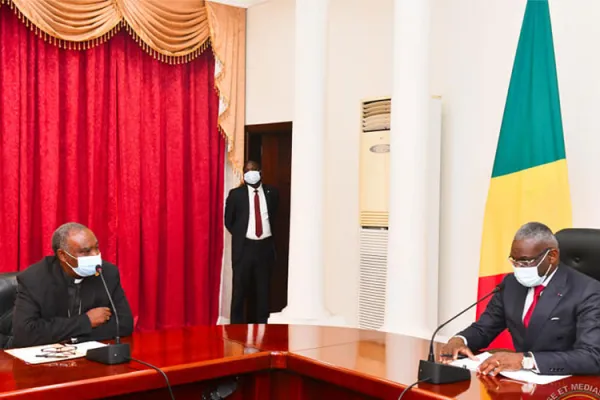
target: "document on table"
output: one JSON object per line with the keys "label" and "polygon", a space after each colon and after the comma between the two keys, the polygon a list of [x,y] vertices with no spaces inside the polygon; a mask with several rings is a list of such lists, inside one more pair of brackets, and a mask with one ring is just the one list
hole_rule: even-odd
{"label": "document on table", "polygon": [[106,346],[106,344],[98,342],[93,341],[89,342],[85,342],[72,345],[70,344],[66,345],[58,344],[39,346],[24,348],[5,350],[5,352],[16,358],[20,359],[28,364],[38,364],[75,359],[85,357],[88,350]]}
{"label": "document on table", "polygon": [[[517,371],[503,371],[499,374],[513,380],[530,383],[538,384],[542,385],[550,383],[569,377],[571,375],[541,375],[531,371],[525,370],[521,370]],[[451,365],[463,368],[466,368],[474,372],[476,372],[479,365],[492,355],[488,352],[486,352],[475,356],[479,359],[477,361],[471,360],[467,358],[458,360],[452,362]]]}

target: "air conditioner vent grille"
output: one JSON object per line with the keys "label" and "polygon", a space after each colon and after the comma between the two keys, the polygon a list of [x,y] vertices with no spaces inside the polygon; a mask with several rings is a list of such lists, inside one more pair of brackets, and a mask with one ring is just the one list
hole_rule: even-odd
{"label": "air conditioner vent grille", "polygon": [[361,229],[360,236],[359,311],[359,327],[367,329],[379,329],[383,326],[385,312],[386,298],[387,252],[388,232],[386,229]]}
{"label": "air conditioner vent grille", "polygon": [[388,212],[383,211],[377,212],[379,211],[362,211],[360,214],[360,225],[363,227],[383,227],[388,228]]}
{"label": "air conditioner vent grille", "polygon": [[384,130],[390,130],[391,118],[391,99],[387,98],[388,99],[382,99],[364,102],[362,106],[362,128],[363,132],[379,131]]}

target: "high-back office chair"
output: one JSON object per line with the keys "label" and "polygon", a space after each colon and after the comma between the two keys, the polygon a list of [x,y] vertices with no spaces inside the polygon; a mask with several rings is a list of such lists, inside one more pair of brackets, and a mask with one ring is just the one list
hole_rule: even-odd
{"label": "high-back office chair", "polygon": [[600,229],[580,228],[568,228],[560,231],[555,234],[559,244],[561,262],[595,279],[600,281]]}
{"label": "high-back office chair", "polygon": [[8,348],[12,340],[12,321],[13,309],[16,298],[17,288],[17,282],[16,277],[18,273],[14,272],[15,273],[6,273],[0,274],[0,348]]}

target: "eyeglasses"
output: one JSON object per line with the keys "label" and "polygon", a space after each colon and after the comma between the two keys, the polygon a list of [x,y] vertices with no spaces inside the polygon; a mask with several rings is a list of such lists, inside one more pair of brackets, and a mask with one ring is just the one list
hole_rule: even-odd
{"label": "eyeglasses", "polygon": [[36,355],[36,357],[55,358],[68,358],[76,355],[77,347],[70,345],[61,345],[63,344],[42,348],[41,350],[42,354]]}
{"label": "eyeglasses", "polygon": [[525,267],[538,266],[533,264],[537,261],[541,262],[547,255],[552,249],[553,248],[547,248],[533,258],[527,258],[515,260],[512,256],[509,256],[508,259],[515,267]]}

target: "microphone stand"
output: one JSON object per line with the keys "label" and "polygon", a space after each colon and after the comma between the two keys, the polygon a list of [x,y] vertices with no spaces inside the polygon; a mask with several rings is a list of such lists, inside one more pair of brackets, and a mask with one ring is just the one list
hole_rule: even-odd
{"label": "microphone stand", "polygon": [[419,381],[426,381],[432,384],[438,384],[451,383],[469,380],[471,379],[471,372],[467,369],[439,363],[435,363],[434,348],[434,340],[439,330],[487,298],[499,292],[503,289],[503,283],[494,288],[491,292],[479,299],[468,307],[439,326],[434,332],[431,339],[429,349],[428,360],[420,360],[418,376]]}
{"label": "microphone stand", "polygon": [[95,267],[101,279],[111,305],[115,319],[116,329],[115,344],[110,344],[106,346],[88,350],[86,355],[86,359],[108,365],[112,365],[125,363],[130,360],[130,345],[127,343],[121,343],[120,338],[120,325],[117,311],[113,300],[103,275],[102,269],[100,265]]}

